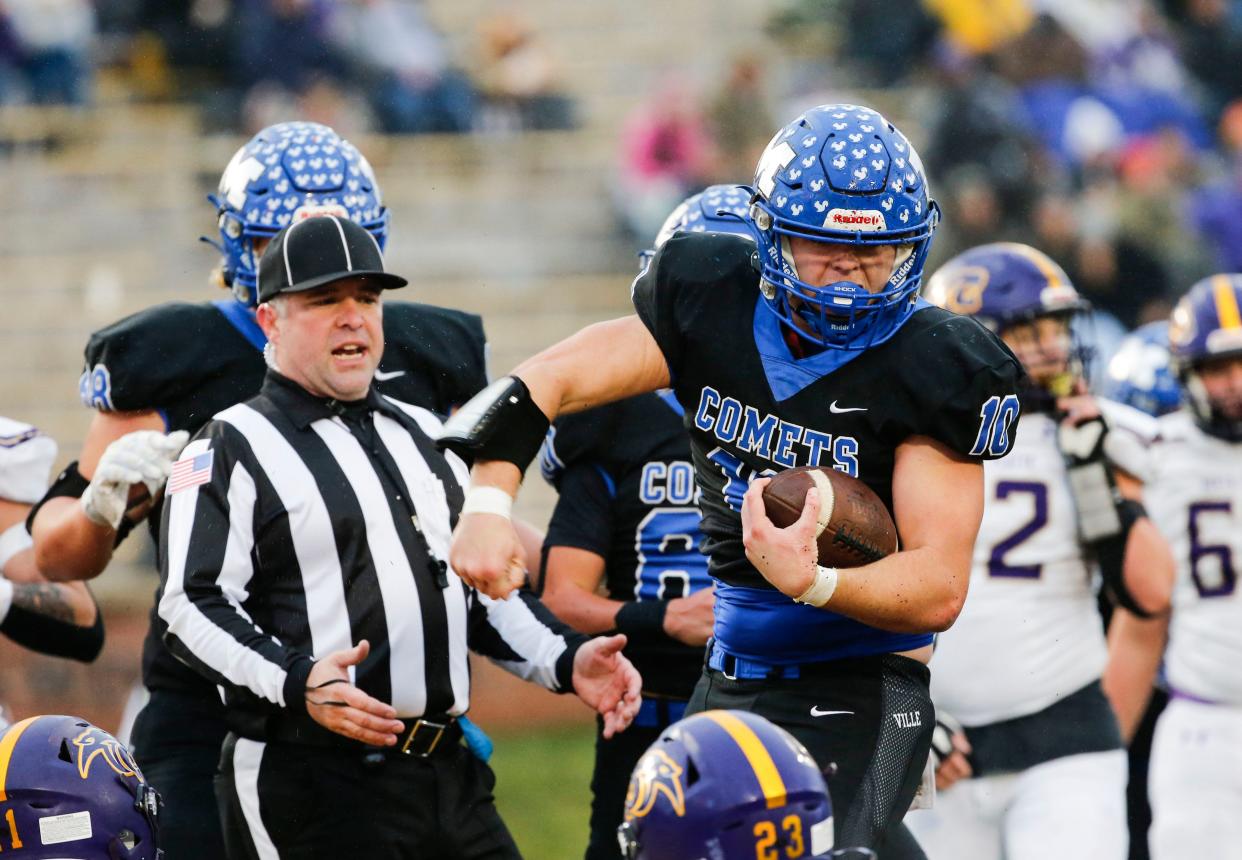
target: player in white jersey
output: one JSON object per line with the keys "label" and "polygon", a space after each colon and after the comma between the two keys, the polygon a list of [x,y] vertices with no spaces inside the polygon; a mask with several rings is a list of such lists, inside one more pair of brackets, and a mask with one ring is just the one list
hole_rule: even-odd
{"label": "player in white jersey", "polygon": [[1242,641],[1242,595],[1237,594],[1237,573],[1242,547],[1242,275],[1217,275],[1197,283],[1177,305],[1170,324],[1170,345],[1187,400],[1185,409],[1162,418],[1152,453],[1147,498],[1151,517],[1169,541],[1178,567],[1171,618],[1144,622],[1119,613],[1109,642],[1123,671],[1110,678],[1129,713],[1140,711],[1167,631],[1164,674],[1172,699],[1156,725],[1149,782],[1153,821],[1149,837],[1152,860],[1242,858]]}
{"label": "player in white jersey", "polygon": [[948,262],[929,282],[928,299],[952,310],[973,315],[1000,335],[1022,362],[1030,378],[1015,441],[1008,457],[985,463],[985,511],[975,545],[969,595],[956,624],[938,638],[932,662],[932,694],[939,713],[952,714],[965,730],[956,736],[957,750],[940,744],[944,760],[937,773],[940,790],[933,809],[911,813],[906,822],[932,860],[1022,860],[1046,857],[1125,860],[1128,845],[1125,798],[1127,766],[1117,722],[1099,683],[1108,655],[1093,584],[1098,570],[1110,596],[1140,612],[1160,611],[1167,605],[1173,564],[1137,499],[1155,421],[1134,409],[1087,396],[1070,320],[1087,307],[1061,268],[1044,254],[1023,244],[1000,243],[973,248]]}

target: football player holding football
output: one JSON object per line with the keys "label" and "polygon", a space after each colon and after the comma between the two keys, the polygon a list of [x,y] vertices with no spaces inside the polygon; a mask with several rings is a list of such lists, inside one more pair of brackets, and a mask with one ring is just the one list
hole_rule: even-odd
{"label": "football player holding football", "polygon": [[[50,488],[31,520],[39,565],[54,579],[81,579],[96,575],[106,566],[114,546],[149,512],[184,442],[216,413],[257,393],[265,373],[264,337],[254,317],[258,255],[274,235],[294,220],[326,214],[347,217],[367,228],[382,249],[388,235],[389,217],[371,168],[361,153],[327,126],[294,121],[267,127],[242,146],[230,161],[211,200],[217,210],[222,281],[233,289],[231,298],[201,303],[170,302],[139,312],[91,335],[79,392],[95,413],[80,455]],[[224,708],[214,686],[170,655],[161,640],[166,626],[154,613],[143,656],[143,681],[151,697],[135,721],[131,737],[135,756],[164,798],[163,844],[170,857],[215,859],[224,856],[212,783],[226,729]],[[419,304],[394,302],[384,307],[385,352],[374,382],[380,392],[445,414],[485,385],[483,325],[476,315]],[[148,517],[158,544],[157,515]]]}
{"label": "football player holding football", "polygon": [[[539,450],[550,418],[669,386],[685,412],[700,499],[704,545],[716,583],[714,643],[688,710],[739,709],[759,713],[793,733],[826,769],[844,843],[921,856],[901,824],[926,761],[933,721],[926,665],[934,632],[951,626],[965,598],[971,550],[983,504],[982,460],[1006,454],[1018,414],[1019,363],[1002,343],[975,320],[946,312],[917,299],[922,271],[939,212],[930,197],[921,162],[908,139],[878,112],[846,104],[815,107],[776,133],[759,162],[745,222],[755,239],[712,233],[677,233],[659,248],[632,288],[637,315],[594,325],[526,362],[478,396],[447,423],[441,443],[474,456],[473,483],[456,531],[451,562],[461,577],[492,596],[504,596],[521,582],[519,542],[507,518],[523,469]],[[762,476],[803,464],[835,468],[865,481],[891,509],[900,532],[902,549],[875,563],[842,571],[816,564],[817,495],[809,492],[801,520],[788,529],[777,529],[762,511]]]}
{"label": "football player holding football", "polygon": [[1028,371],[1029,388],[1021,392],[1023,417],[1008,457],[985,464],[985,508],[974,552],[969,599],[953,628],[938,637],[931,665],[933,701],[965,727],[965,745],[957,750],[943,749],[935,809],[912,813],[907,822],[932,860],[1040,857],[1054,846],[1058,857],[1125,859],[1127,850],[1125,794],[1126,759],[1117,721],[1099,682],[1108,654],[1091,580],[1097,562],[1106,588],[1121,604],[1147,614],[1165,610],[1172,582],[1172,559],[1138,500],[1155,421],[1134,409],[1086,395],[1081,351],[1076,349],[1070,325],[1088,307],[1061,268],[1041,251],[1017,243],[998,243],[972,248],[949,261],[931,277],[926,294],[931,302],[981,321],[1008,344]]}
{"label": "football player holding football", "polygon": [[[617,838],[629,776],[640,756],[664,729],[681,718],[702,668],[703,646],[711,634],[713,592],[702,545],[693,466],[681,406],[671,392],[663,389],[557,419],[539,452],[542,475],[558,489],[559,498],[545,538],[541,580],[543,602],[562,619],[583,633],[624,632],[629,639],[624,651],[643,677],[643,704],[629,729],[608,739],[597,733],[588,860],[620,860]],[[719,185],[690,197],[673,211],[654,241],[657,249],[676,232],[720,232],[750,235],[742,220],[750,193],[740,186]]]}
{"label": "football player holding football", "polygon": [[1175,307],[1169,326],[1169,344],[1186,403],[1183,409],[1159,419],[1159,435],[1153,446],[1146,498],[1151,517],[1171,545],[1178,570],[1171,615],[1146,621],[1123,611],[1115,614],[1109,640],[1119,669],[1109,677],[1128,714],[1140,714],[1162,655],[1170,701],[1157,722],[1151,754],[1149,784],[1152,818],[1149,842],[1151,856],[1157,860],[1189,857],[1242,858],[1242,829],[1234,800],[1242,789],[1242,674],[1242,599],[1237,590],[1238,557],[1242,550],[1242,274],[1220,274],[1196,283]]}

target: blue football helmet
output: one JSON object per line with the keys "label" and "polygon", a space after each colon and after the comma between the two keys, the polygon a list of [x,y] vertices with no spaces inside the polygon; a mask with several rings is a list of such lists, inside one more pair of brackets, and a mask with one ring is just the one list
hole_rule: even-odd
{"label": "blue football helmet", "polygon": [[1168,336],[1169,324],[1167,319],[1146,324],[1127,336],[1109,361],[1102,392],[1105,396],[1156,417],[1175,411],[1180,407],[1182,398],[1181,387],[1173,369]]}
{"label": "blue football helmet", "polygon": [[0,842],[23,842],[14,856],[36,860],[73,857],[77,860],[157,860],[164,856],[158,845],[159,796],[144,778],[128,750],[111,735],[82,719],[68,716],[38,716],[17,722],[0,734],[0,760],[8,766],[0,768],[0,793],[12,815],[6,827],[0,822]]}
{"label": "blue football helmet", "polygon": [[[1012,326],[1029,323],[1041,317],[1062,316],[1072,321],[1090,311],[1090,303],[1080,295],[1062,268],[1043,252],[1021,243],[1001,242],[974,247],[945,262],[929,279],[925,296],[931,303],[957,313],[973,316],[993,332],[1000,334]],[[1077,380],[1085,378],[1085,366],[1089,358],[1088,349],[1072,328],[1072,342],[1067,368],[1042,389],[1031,388],[1021,393],[1026,411],[1050,409],[1055,398],[1070,394]]]}
{"label": "blue football helmet", "polygon": [[[796,313],[811,331],[799,328],[799,333],[826,347],[857,350],[887,341],[914,311],[925,261],[940,212],[929,193],[921,159],[904,135],[876,111],[858,105],[832,104],[811,109],[782,129],[771,139],[758,163],[748,218],[758,242],[762,292],[768,308],[790,326]],[[787,241],[789,237],[856,245],[895,245],[899,252],[885,288],[874,295],[855,282],[843,281],[820,287],[800,280]],[[796,309],[787,301],[791,295],[800,297]]]}
{"label": "blue football helmet", "polygon": [[1209,434],[1233,442],[1242,441],[1242,419],[1228,415],[1208,395],[1198,373],[1203,364],[1212,360],[1242,356],[1242,274],[1218,274],[1197,282],[1177,304],[1170,318],[1169,341],[1175,368],[1184,387],[1187,400],[1200,427]]}
{"label": "blue football helmet", "polygon": [[756,843],[776,849],[774,856],[826,857],[833,844],[832,805],[822,773],[804,747],[784,730],[755,714],[734,710],[712,710],[689,717],[667,728],[637,763],[629,783],[623,821],[617,833],[625,860],[685,860],[690,857],[730,860],[763,856]]}
{"label": "blue football helmet", "polygon": [[656,251],[677,232],[705,232],[728,233],[753,238],[753,233],[744,219],[747,213],[751,191],[744,185],[719,184],[710,186],[702,191],[688,197],[671,212],[656,235],[652,248],[640,252],[640,268],[645,269]]}
{"label": "blue football helmet", "polygon": [[257,301],[257,256],[253,243],[256,238],[270,238],[294,221],[324,213],[348,218],[365,227],[384,250],[390,220],[371,166],[362,154],[328,126],[307,122],[286,122],[264,128],[235,153],[222,175],[217,192],[208,196],[218,212],[219,241],[206,239],[223,253],[222,274],[239,302],[253,307]]}

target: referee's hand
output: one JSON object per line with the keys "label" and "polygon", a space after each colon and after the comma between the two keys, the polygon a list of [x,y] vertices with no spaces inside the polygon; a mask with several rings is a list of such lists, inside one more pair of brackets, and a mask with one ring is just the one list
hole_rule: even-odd
{"label": "referee's hand", "polygon": [[308,677],[306,693],[307,713],[320,725],[336,733],[372,746],[394,746],[404,725],[396,718],[396,711],[392,706],[372,697],[350,683],[347,667],[361,663],[369,654],[369,642],[363,639],[353,648],[331,653],[314,664]]}
{"label": "referee's hand", "polygon": [[578,696],[604,718],[603,735],[606,739],[627,728],[637,714],[641,701],[641,676],[635,667],[621,652],[627,640],[624,634],[593,638],[579,648],[574,658],[573,685]]}

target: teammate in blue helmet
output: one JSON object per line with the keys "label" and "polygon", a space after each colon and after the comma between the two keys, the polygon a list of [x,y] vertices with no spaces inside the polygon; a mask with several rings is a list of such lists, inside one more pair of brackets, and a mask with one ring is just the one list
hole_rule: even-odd
{"label": "teammate in blue helmet", "polygon": [[[813,108],[776,133],[757,165],[754,196],[749,215],[759,247],[763,294],[771,311],[791,326],[795,316],[804,321],[800,335],[827,347],[858,351],[887,341],[915,310],[923,269],[940,210],[930,196],[921,160],[906,137],[880,114],[866,107],[843,104]],[[876,293],[849,279],[818,286],[808,282],[795,266],[795,249],[809,247],[807,243],[843,243],[854,247],[863,266],[888,264],[892,270],[881,273],[883,285]],[[889,245],[898,250],[890,265],[883,255]]]}
{"label": "teammate in blue helmet", "polygon": [[682,860],[701,857],[726,860],[772,857],[830,857],[875,858],[871,851],[831,852],[834,836],[832,806],[824,779],[807,750],[787,732],[759,715],[737,710],[710,710],[682,720],[667,728],[636,765],[627,792],[624,820],[617,833],[625,860]]}
{"label": "teammate in blue helmet", "polygon": [[1087,351],[1075,341],[1071,328],[1072,318],[1089,310],[1090,304],[1079,294],[1062,268],[1044,253],[1024,244],[1003,242],[979,246],[963,252],[940,267],[929,281],[925,296],[932,303],[961,314],[970,315],[1003,338],[1021,360],[1029,376],[1030,387],[1022,393],[1023,411],[1051,411],[1057,398],[1072,395],[1083,378]]}
{"label": "teammate in blue helmet", "polygon": [[11,725],[0,736],[0,798],[4,798],[7,822],[0,823],[0,847],[26,860],[51,860],[56,857],[78,860],[158,860],[164,856],[159,846],[157,821],[161,802],[157,793],[147,782],[127,749],[108,733],[80,718],[51,715],[32,717]]}
{"label": "teammate in blue helmet", "polygon": [[677,232],[712,232],[729,233],[751,237],[752,232],[744,219],[747,213],[750,191],[745,186],[737,185],[720,184],[710,186],[702,191],[688,197],[671,212],[656,235],[653,247],[640,253],[640,268],[645,268],[657,249]]}
{"label": "teammate in blue helmet", "polygon": [[383,251],[390,219],[370,164],[358,150],[329,127],[311,122],[286,122],[264,128],[236,152],[223,173],[217,192],[208,197],[218,210],[219,242],[207,239],[223,253],[221,272],[225,284],[231,287],[238,302],[252,307],[257,304],[257,261],[266,242],[291,222],[316,215],[329,214],[349,218],[369,230]]}
{"label": "teammate in blue helmet", "polygon": [[1175,411],[1180,407],[1182,400],[1181,386],[1173,369],[1168,337],[1169,325],[1168,320],[1158,320],[1140,327],[1126,337],[1108,363],[1103,392],[1105,396],[1156,417]]}
{"label": "teammate in blue helmet", "polygon": [[1196,283],[1178,303],[1170,319],[1169,341],[1176,368],[1185,389],[1187,400],[1199,426],[1208,434],[1232,442],[1242,441],[1242,286],[1242,274],[1218,274]]}

